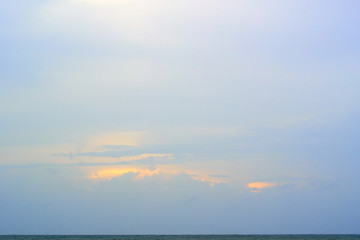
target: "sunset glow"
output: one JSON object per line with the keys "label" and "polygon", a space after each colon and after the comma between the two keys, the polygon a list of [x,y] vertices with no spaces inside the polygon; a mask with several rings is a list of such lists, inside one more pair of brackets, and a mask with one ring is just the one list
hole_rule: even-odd
{"label": "sunset glow", "polygon": [[277,183],[271,182],[253,182],[255,183],[250,183],[247,185],[249,189],[250,188],[261,189],[274,187],[278,185]]}
{"label": "sunset glow", "polygon": [[126,168],[113,168],[109,169],[104,169],[97,172],[90,177],[93,179],[104,179],[111,180],[112,178],[121,176],[128,173],[132,173],[135,174],[135,179],[140,179],[147,176],[151,176],[155,174],[159,174],[159,171],[155,170],[154,171],[146,169],[142,169]]}

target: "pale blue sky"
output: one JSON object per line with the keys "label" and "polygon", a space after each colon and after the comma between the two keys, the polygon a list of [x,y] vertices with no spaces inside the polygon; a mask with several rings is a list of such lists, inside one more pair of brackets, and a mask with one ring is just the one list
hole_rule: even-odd
{"label": "pale blue sky", "polygon": [[360,211],[359,171],[360,113],[360,44],[360,3],[356,1],[282,1],[188,0],[176,1],[154,0],[38,0],[32,1],[0,1],[0,82],[0,234],[53,234],[241,233],[359,233]]}

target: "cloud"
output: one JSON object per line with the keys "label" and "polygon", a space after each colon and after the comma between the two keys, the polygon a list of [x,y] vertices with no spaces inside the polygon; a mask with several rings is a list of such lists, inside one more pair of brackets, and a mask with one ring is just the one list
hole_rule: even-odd
{"label": "cloud", "polygon": [[145,159],[161,160],[165,160],[174,159],[173,154],[165,153],[143,153],[136,155],[128,155],[126,152],[124,153],[120,151],[103,151],[101,152],[87,152],[74,154],[68,153],[64,153],[52,154],[52,156],[67,157],[75,158],[74,157],[74,156],[79,157],[91,157],[100,158],[98,157],[105,158],[110,158],[114,159],[113,162],[126,161],[133,161]]}
{"label": "cloud", "polygon": [[[70,162],[68,161],[64,163],[59,162],[55,163],[48,162],[44,162],[28,164],[9,164],[0,166],[0,170],[11,169],[29,168],[46,167],[75,167],[80,166],[84,167],[89,166],[105,166],[128,165],[132,165],[130,164],[139,165],[146,165],[163,164],[170,160],[174,159],[172,154],[139,154],[141,155],[128,156],[117,158],[110,161],[107,159],[102,159],[102,161],[97,160],[92,162],[91,159],[87,158],[88,161],[78,161],[74,162],[74,161]],[[68,157],[70,154],[56,154],[52,156],[57,156]]]}
{"label": "cloud", "polygon": [[134,179],[141,179],[146,176],[151,176],[155,174],[159,174],[159,171],[157,170],[153,170],[137,168],[111,168],[109,169],[104,169],[97,172],[90,177],[93,179],[104,179],[111,180],[112,178],[121,176],[125,174],[132,173],[136,175],[136,178]]}
{"label": "cloud", "polygon": [[208,176],[211,176],[209,177],[222,178],[229,178],[232,176],[230,175],[226,175],[216,174],[212,174]]}
{"label": "cloud", "polygon": [[190,176],[194,180],[206,183],[211,186],[215,186],[215,184],[224,183],[228,182],[223,179],[219,179],[206,172],[200,170],[192,169],[187,169],[183,167],[179,166],[174,166],[162,165],[155,167],[149,167],[145,165],[140,166],[130,165],[131,166],[121,167],[100,168],[100,170],[96,169],[90,169],[89,175],[91,179],[106,180],[112,180],[110,179],[121,177],[127,174],[134,174],[133,180],[139,180],[145,177],[150,177],[161,174],[165,176],[173,177],[178,175],[182,175],[184,174]]}
{"label": "cloud", "polygon": [[98,134],[92,136],[87,139],[87,144],[91,146],[100,146],[119,145],[124,147],[128,147],[130,148],[139,145],[144,138],[146,134],[145,132],[137,131],[114,131],[112,132],[106,132]]}
{"label": "cloud", "polygon": [[268,188],[270,188],[274,187],[278,185],[278,183],[274,182],[255,182],[247,184],[247,187],[251,189],[251,192],[257,193],[255,192],[260,192],[260,190]]}

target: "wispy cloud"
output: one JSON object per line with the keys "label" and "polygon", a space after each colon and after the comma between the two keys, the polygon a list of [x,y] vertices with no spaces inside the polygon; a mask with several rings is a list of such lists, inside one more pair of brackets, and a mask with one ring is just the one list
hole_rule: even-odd
{"label": "wispy cloud", "polygon": [[200,170],[192,169],[188,169],[181,167],[175,166],[171,166],[163,165],[152,168],[153,167],[141,166],[136,166],[133,165],[125,167],[120,167],[102,168],[90,174],[90,179],[106,180],[110,180],[114,178],[121,177],[127,174],[134,174],[133,180],[139,180],[145,177],[150,177],[161,174],[164,175],[172,176],[184,174],[190,176],[194,180],[206,183],[213,187],[216,184],[222,183],[226,183],[228,181],[221,179],[216,178],[218,177],[213,177],[212,175]]}
{"label": "wispy cloud", "polygon": [[211,176],[209,177],[220,178],[229,178],[232,176],[230,175],[226,175],[216,174],[212,174],[208,176]]}
{"label": "wispy cloud", "polygon": [[[103,161],[85,162],[81,161],[82,162],[66,163],[47,163],[25,164],[14,164],[4,165],[0,166],[0,170],[3,169],[3,170],[10,169],[27,168],[50,167],[68,167],[85,166],[83,167],[90,166],[109,166],[124,165],[137,164],[141,165],[148,164],[154,164],[154,155],[158,156],[162,154],[144,154],[142,155],[125,157],[123,160],[117,161],[113,161],[109,162]],[[172,159],[171,154],[163,154],[160,158],[165,157],[162,159]],[[164,163],[160,161],[159,161],[158,163]]]}
{"label": "wispy cloud", "polygon": [[[116,161],[132,161],[144,159],[163,160],[168,159],[174,159],[173,154],[165,153],[143,153],[136,155],[129,155],[129,152],[109,151],[105,151],[101,152],[89,152],[72,154],[70,153],[60,153],[54,154],[51,156],[67,157],[74,158],[74,156],[79,157],[85,157],[106,158],[111,158],[115,160]],[[134,152],[142,152],[138,150]]]}
{"label": "wispy cloud", "polygon": [[277,182],[255,182],[247,184],[247,187],[251,189],[251,192],[255,192],[253,193],[259,192],[264,189],[269,188],[271,188],[279,185],[278,184]]}
{"label": "wispy cloud", "polygon": [[110,180],[115,177],[119,177],[124,175],[125,174],[132,173],[136,175],[135,179],[141,179],[145,177],[146,176],[151,176],[155,174],[159,174],[159,171],[155,169],[155,170],[136,168],[111,168],[109,169],[103,169],[91,175],[92,180],[93,179],[105,179]]}

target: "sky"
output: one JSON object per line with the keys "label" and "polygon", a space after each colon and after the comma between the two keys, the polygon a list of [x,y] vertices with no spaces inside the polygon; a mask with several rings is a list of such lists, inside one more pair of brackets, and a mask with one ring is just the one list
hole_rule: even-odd
{"label": "sky", "polygon": [[0,234],[207,234],[360,233],[360,94],[360,2],[355,0],[297,0],[293,1],[277,0],[56,0],[0,1]]}

